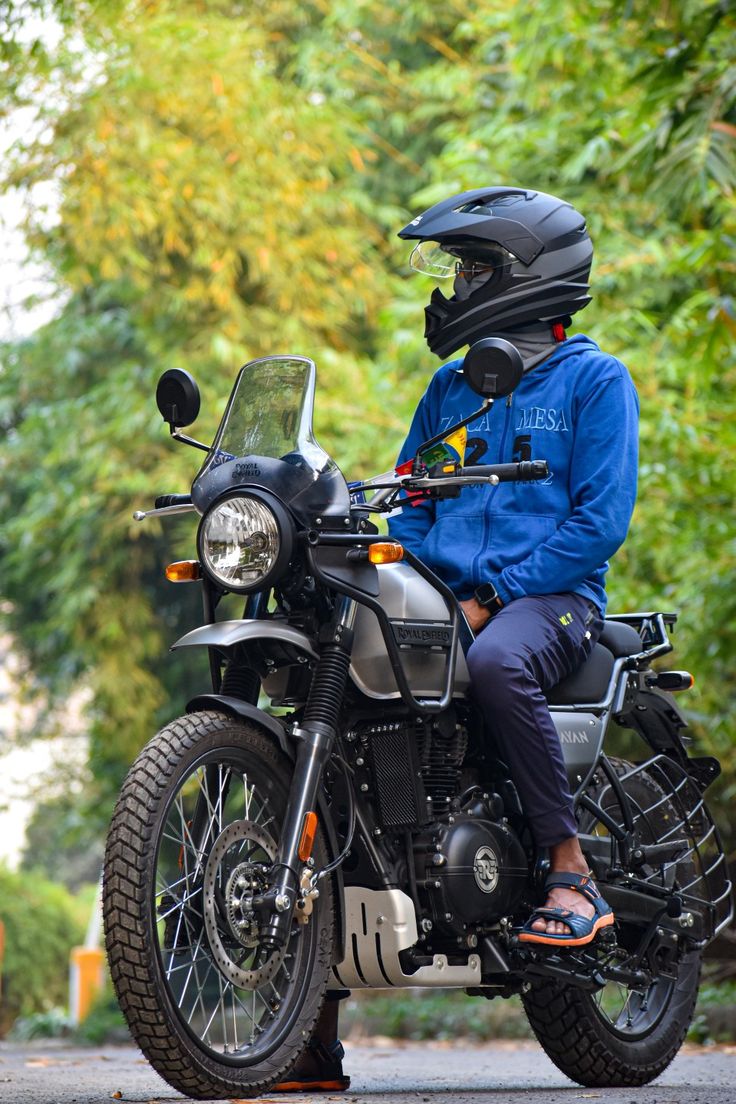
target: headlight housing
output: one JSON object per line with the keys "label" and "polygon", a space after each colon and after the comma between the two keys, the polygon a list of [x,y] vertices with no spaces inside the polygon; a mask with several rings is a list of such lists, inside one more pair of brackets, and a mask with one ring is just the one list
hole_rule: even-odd
{"label": "headlight housing", "polygon": [[216,502],[202,518],[198,536],[199,557],[203,568],[216,583],[230,591],[241,592],[259,590],[271,585],[285,569],[291,557],[293,542],[293,525],[284,508],[271,495],[235,492]]}

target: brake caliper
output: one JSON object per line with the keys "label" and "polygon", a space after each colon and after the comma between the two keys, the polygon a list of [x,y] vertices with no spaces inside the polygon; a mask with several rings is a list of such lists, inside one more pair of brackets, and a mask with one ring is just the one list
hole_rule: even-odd
{"label": "brake caliper", "polygon": [[296,904],[295,918],[299,924],[306,925],[312,913],[315,901],[319,896],[319,891],[317,887],[318,876],[310,868],[305,866],[302,871],[300,882],[300,896]]}

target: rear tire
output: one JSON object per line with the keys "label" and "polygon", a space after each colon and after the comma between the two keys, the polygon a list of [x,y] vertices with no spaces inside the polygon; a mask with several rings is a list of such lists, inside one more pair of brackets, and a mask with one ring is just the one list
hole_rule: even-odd
{"label": "rear tire", "polygon": [[[606,997],[616,997],[607,987],[598,995],[555,981],[539,981],[522,999],[531,1026],[547,1055],[567,1077],[589,1088],[644,1086],[663,1072],[677,1054],[685,1038],[694,1013],[700,978],[702,952],[688,950],[678,961],[675,977],[658,977],[645,993],[628,989],[621,1011],[615,1016],[606,1011]],[[658,807],[654,815],[636,816],[641,843],[656,843],[668,830],[667,820],[675,816],[661,786],[643,772],[622,783],[636,810],[648,810],[653,804]],[[619,805],[610,787],[603,783],[588,791],[615,819]],[[619,940],[632,949],[645,928],[643,920],[641,928],[618,926]],[[596,824],[586,812],[580,831],[595,832]],[[611,760],[619,776],[634,768],[626,762]]]}
{"label": "rear tire", "polygon": [[[175,1089],[194,1099],[242,1098],[261,1094],[278,1082],[300,1057],[320,1012],[332,958],[334,921],[331,879],[324,878],[308,924],[294,923],[284,957],[271,956],[258,945],[257,926],[247,908],[248,894],[257,893],[276,850],[293,766],[257,726],[213,711],[187,715],[164,727],[142,751],[126,778],[113,817],[106,850],[103,897],[106,944],[113,984],[132,1036],[154,1068]],[[313,851],[317,870],[326,866],[325,846],[320,833]]]}
{"label": "rear tire", "polygon": [[579,989],[550,981],[537,984],[522,999],[529,1022],[545,1052],[561,1071],[581,1085],[594,1088],[635,1087],[647,1084],[662,1073],[675,1057],[683,1043],[692,1018],[697,998],[700,973],[700,955],[694,952],[681,963],[675,991],[670,997],[665,1015],[651,1034],[640,1040],[628,1041],[616,1038],[596,1010],[591,995]]}

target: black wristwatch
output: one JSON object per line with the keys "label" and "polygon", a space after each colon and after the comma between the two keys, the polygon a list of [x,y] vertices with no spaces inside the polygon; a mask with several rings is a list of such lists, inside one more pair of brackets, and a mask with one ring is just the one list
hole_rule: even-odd
{"label": "black wristwatch", "polygon": [[475,591],[474,596],[477,602],[486,609],[492,615],[496,613],[503,608],[503,602],[499,596],[495,587],[491,582],[481,583]]}

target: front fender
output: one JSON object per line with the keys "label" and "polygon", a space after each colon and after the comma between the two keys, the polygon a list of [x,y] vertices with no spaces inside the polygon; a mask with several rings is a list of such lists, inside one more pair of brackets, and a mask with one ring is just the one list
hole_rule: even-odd
{"label": "front fender", "polygon": [[[293,762],[297,756],[293,740],[289,739],[285,725],[277,718],[266,713],[254,705],[230,696],[210,693],[194,697],[187,705],[187,713],[214,709],[225,712],[234,717],[250,720],[275,739],[286,756]],[[345,954],[344,884],[342,870],[339,866],[332,874],[335,892],[334,899],[336,914],[336,940],[334,963],[343,961]],[[341,851],[331,813],[324,794],[318,794],[318,812],[320,822],[324,829],[330,862],[334,860]]]}
{"label": "front fender", "polygon": [[276,642],[290,646],[313,661],[319,658],[313,641],[304,633],[290,625],[278,621],[252,620],[243,619],[217,622],[201,626],[180,637],[171,647],[171,651],[181,647],[200,646],[226,648],[249,641]]}

